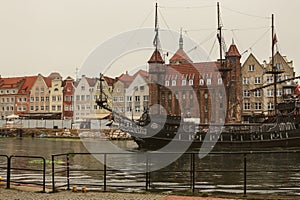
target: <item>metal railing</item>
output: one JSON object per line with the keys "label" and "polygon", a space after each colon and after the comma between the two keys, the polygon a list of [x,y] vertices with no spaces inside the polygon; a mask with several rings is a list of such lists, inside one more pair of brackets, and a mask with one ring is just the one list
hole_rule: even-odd
{"label": "metal railing", "polygon": [[[66,189],[70,190],[72,186],[85,186],[99,190],[99,188],[104,191],[113,190],[117,188],[125,189],[134,188],[147,191],[152,190],[173,190],[184,189],[191,192],[203,192],[210,191],[210,187],[226,191],[235,190],[246,195],[250,192],[259,193],[262,191],[275,191],[274,193],[289,193],[293,189],[296,195],[300,193],[299,183],[300,165],[299,161],[300,157],[300,150],[289,150],[287,151],[266,151],[224,152],[210,152],[205,158],[199,159],[199,152],[191,152],[183,153],[181,157],[171,164],[161,169],[153,170],[155,166],[154,159],[156,155],[161,155],[182,154],[177,152],[159,153],[160,152],[144,153],[144,157],[139,159],[140,165],[138,168],[129,168],[120,170],[114,169],[111,165],[112,157],[121,158],[135,155],[135,153],[71,153],[55,154],[51,156],[51,169],[52,171],[50,181],[52,185],[52,192],[61,189]],[[2,180],[6,183],[6,188],[10,188],[12,183],[21,184],[29,184],[37,186],[42,186],[44,193],[46,188],[46,162],[45,158],[40,156],[0,155],[1,160],[5,162],[0,162],[0,170],[5,170],[6,178]],[[31,180],[15,179],[17,174],[27,171],[34,172],[34,174],[25,175]],[[21,163],[22,159],[33,160],[38,161],[23,166],[16,164]],[[260,165],[269,157],[272,162],[269,168]],[[97,162],[92,161],[86,156],[96,156],[101,157],[101,162],[94,158]],[[221,186],[224,179],[229,178],[232,185]],[[89,160],[92,164],[88,163],[81,165],[75,162]],[[38,174],[42,176],[42,180],[30,178]],[[131,173],[134,174],[133,179],[128,182],[128,178]],[[278,157],[284,158],[281,163],[276,162]],[[291,166],[288,162],[290,160],[297,164]],[[275,184],[268,184],[269,178]],[[291,173],[290,177],[286,178],[286,173]],[[127,176],[118,176],[123,173]],[[235,162],[228,157],[233,158]],[[115,182],[117,178],[119,182]]]}
{"label": "metal railing", "polygon": [[[0,157],[4,157],[7,158],[7,167],[0,167],[0,169],[6,169],[7,172],[6,179],[2,180],[6,182],[6,188],[9,189],[11,188],[11,183],[14,183],[26,185],[26,184],[42,186],[42,191],[45,192],[46,186],[46,162],[44,157],[38,156],[28,156],[14,155],[10,156],[4,155],[0,155]],[[41,181],[37,181],[15,180],[13,176],[14,175],[18,174],[17,171],[25,171],[42,173],[42,183],[39,182]],[[42,161],[40,162],[34,166],[38,166],[38,168],[32,168],[25,166],[21,168],[22,167],[14,167],[12,161],[15,160],[18,162],[17,160],[22,158],[25,159],[39,159]],[[39,168],[42,163],[42,169]]]}
{"label": "metal railing", "polygon": [[1,171],[2,169],[6,170],[6,179],[3,179],[1,180],[7,183],[6,186],[8,188],[9,188],[9,184],[8,186],[9,181],[6,181],[10,179],[9,176],[10,178],[10,171],[8,169],[10,168],[9,161],[9,157],[6,155],[0,155],[0,159],[2,157],[6,158],[6,163],[4,163],[4,167],[2,164],[0,167]]}
{"label": "metal railing", "polygon": [[[149,170],[153,164],[150,158],[156,154],[180,154],[178,153],[160,153],[156,152],[152,153],[144,153],[145,157],[143,160],[144,169],[139,171],[127,169],[125,172],[132,173],[140,173],[139,184],[135,185],[131,185],[126,182],[122,184],[122,179],[120,184],[114,185],[108,177],[108,175],[120,173],[121,172],[110,167],[107,159],[114,155],[134,155],[134,153],[74,153],[58,154],[52,155],[52,190],[54,191],[62,187],[66,187],[70,189],[72,185],[81,186],[96,186],[101,187],[103,191],[107,191],[108,187],[113,188],[120,187],[127,188],[140,187],[147,191],[159,189],[159,185],[162,181],[158,178],[163,177],[184,177],[189,183],[172,187],[172,184],[164,187],[168,189],[181,188],[187,189],[194,193],[196,190],[201,191],[205,191],[205,186],[201,181],[205,182],[205,176],[210,177],[208,174],[216,175],[221,174],[226,177],[226,174],[237,174],[237,180],[233,180],[239,185],[234,188],[227,187],[227,189],[239,189],[245,196],[250,190],[261,191],[271,189],[282,190],[279,192],[284,192],[285,188],[279,188],[261,185],[262,186],[255,186],[255,179],[259,181],[262,177],[261,174],[269,174],[266,179],[277,179],[276,173],[283,174],[288,170],[289,172],[298,173],[300,172],[300,168],[292,169],[256,169],[254,161],[258,155],[263,155],[268,156],[272,154],[299,154],[300,150],[291,150],[287,151],[263,151],[227,152],[213,152],[209,153],[210,159],[214,156],[218,156],[222,155],[226,157],[229,155],[234,155],[240,161],[237,168],[211,169],[209,166],[207,167],[198,166],[200,161],[198,157],[199,152],[193,152],[183,153],[183,158],[185,155],[185,160],[181,161],[188,167],[184,167],[184,169],[176,167],[171,168],[165,168],[154,171]],[[103,156],[103,162],[94,168],[76,168],[69,157],[79,156],[77,155],[84,156],[99,155]],[[86,173],[91,172],[97,172],[99,175],[94,176],[93,179],[99,179],[101,182],[97,184],[86,182],[79,182],[83,179],[71,181],[70,175],[76,172],[82,172]],[[67,181],[65,185],[56,186],[56,182],[55,175],[58,173],[63,173]],[[66,161],[65,166],[61,166],[60,171],[56,171],[55,164],[56,157],[65,157]],[[285,165],[289,163],[281,163]],[[256,175],[256,179],[252,177]],[[297,191],[299,192],[299,186]]]}

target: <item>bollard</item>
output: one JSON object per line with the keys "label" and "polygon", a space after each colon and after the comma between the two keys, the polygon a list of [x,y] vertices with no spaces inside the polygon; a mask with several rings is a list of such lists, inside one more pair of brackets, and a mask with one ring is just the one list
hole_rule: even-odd
{"label": "bollard", "polygon": [[77,192],[77,188],[78,187],[74,186],[73,185],[72,192]]}
{"label": "bollard", "polygon": [[86,186],[83,186],[82,189],[82,193],[86,193]]}

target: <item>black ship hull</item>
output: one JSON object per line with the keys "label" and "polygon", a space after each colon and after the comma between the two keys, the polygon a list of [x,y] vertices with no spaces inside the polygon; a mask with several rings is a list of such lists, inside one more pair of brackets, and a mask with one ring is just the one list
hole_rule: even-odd
{"label": "black ship hull", "polygon": [[[146,128],[128,123],[121,124],[120,129],[132,136],[133,140],[137,143],[140,149],[157,150],[167,147],[167,149],[176,150],[182,147],[189,149],[195,149],[206,148],[209,150],[220,150],[224,149],[235,150],[253,150],[262,149],[267,150],[273,148],[295,148],[300,147],[300,128],[296,127],[295,124],[290,123],[255,125],[221,126],[222,125],[216,126],[209,131],[206,126],[206,132],[202,131],[199,131],[199,126],[192,123],[187,123],[181,124],[182,128],[174,129],[174,127],[180,127],[179,123],[169,123],[161,126],[161,130],[157,131],[157,133],[151,128],[155,127],[155,129],[160,128],[159,124],[154,122],[149,124]],[[235,126],[235,130],[231,128]],[[157,127],[153,126],[155,123]],[[229,132],[226,127],[230,129]]]}
{"label": "black ship hull", "polygon": [[[264,150],[280,148],[300,148],[300,136],[296,137],[285,138],[279,139],[267,139],[247,141],[224,141],[218,140],[215,144],[215,142],[208,141],[202,142],[204,141],[194,140],[193,141],[187,140],[177,140],[179,139],[153,137],[145,138],[140,138],[133,136],[134,141],[137,143],[140,149],[154,150],[158,150],[165,147],[172,142],[174,147],[179,146],[177,147],[189,145],[189,149],[200,149],[204,143],[206,148],[208,149],[210,148],[214,150],[245,150],[249,151],[254,150]],[[172,149],[176,151],[176,148]]]}

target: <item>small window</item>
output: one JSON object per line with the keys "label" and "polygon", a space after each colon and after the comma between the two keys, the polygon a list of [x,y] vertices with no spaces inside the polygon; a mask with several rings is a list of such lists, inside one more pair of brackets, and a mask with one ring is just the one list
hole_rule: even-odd
{"label": "small window", "polygon": [[249,65],[248,68],[249,71],[254,71],[255,69],[254,65]]}
{"label": "small window", "polygon": [[176,86],[176,80],[172,80],[172,86]]}
{"label": "small window", "polygon": [[218,79],[218,83],[219,85],[222,84],[222,78],[219,77]]}
{"label": "small window", "polygon": [[186,84],[186,80],[184,78],[182,81],[182,86],[185,86]]}
{"label": "small window", "polygon": [[189,81],[189,85],[193,85],[193,79],[190,79]]}
{"label": "small window", "polygon": [[202,79],[200,79],[200,85],[204,85],[204,80]]}
{"label": "small window", "polygon": [[166,80],[165,82],[165,86],[169,86],[169,80]]}
{"label": "small window", "polygon": [[207,85],[211,85],[211,78],[208,78],[207,81]]}

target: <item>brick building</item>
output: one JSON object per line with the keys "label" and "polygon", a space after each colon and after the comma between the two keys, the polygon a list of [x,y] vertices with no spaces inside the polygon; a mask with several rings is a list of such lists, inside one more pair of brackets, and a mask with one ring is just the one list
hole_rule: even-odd
{"label": "brick building", "polygon": [[[230,46],[224,60],[220,61],[194,63],[183,50],[183,45],[182,38],[179,39],[179,48],[172,58],[170,59],[169,64],[165,64],[159,51],[155,50],[150,58],[148,62],[149,66],[149,90],[150,100],[149,105],[160,104],[162,107],[150,110],[152,114],[159,114],[166,112],[170,115],[180,115],[184,117],[195,118],[202,123],[220,123],[224,122],[235,123],[241,121],[242,105],[242,85],[240,55],[236,46],[234,43]],[[226,113],[227,106],[228,108]]]}

